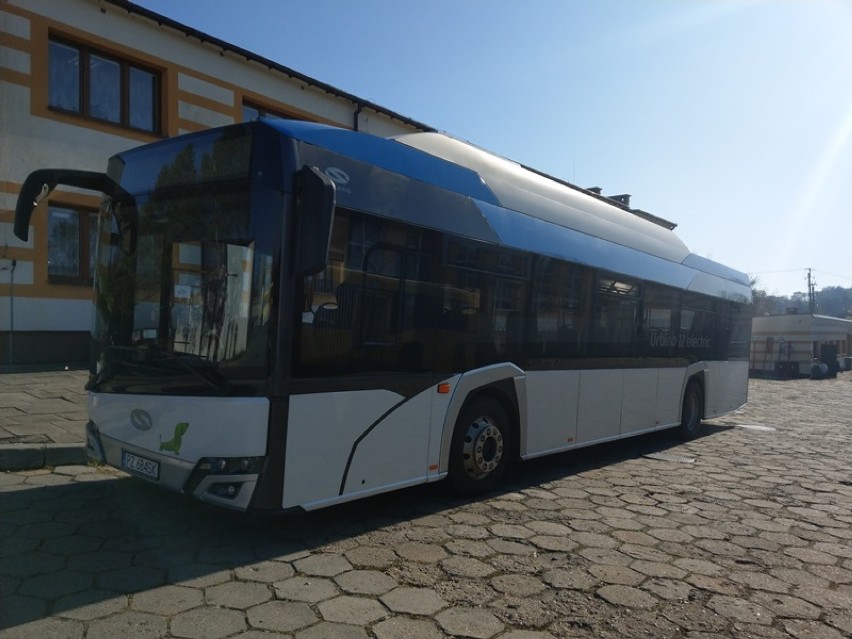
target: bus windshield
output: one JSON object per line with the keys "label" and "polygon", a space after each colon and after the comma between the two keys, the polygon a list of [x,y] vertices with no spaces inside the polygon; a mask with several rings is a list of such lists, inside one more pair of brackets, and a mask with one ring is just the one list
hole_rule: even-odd
{"label": "bus windshield", "polygon": [[[251,190],[249,177],[208,180],[198,178],[197,173],[213,163],[209,153],[198,153],[192,144],[179,151],[163,144],[158,179],[149,192],[112,200],[101,212],[99,222],[93,332],[94,357],[90,389],[102,392],[161,394],[261,395],[267,374],[272,281],[272,255],[266,244],[255,239],[252,221]],[[150,150],[142,160],[149,171],[152,159]]]}

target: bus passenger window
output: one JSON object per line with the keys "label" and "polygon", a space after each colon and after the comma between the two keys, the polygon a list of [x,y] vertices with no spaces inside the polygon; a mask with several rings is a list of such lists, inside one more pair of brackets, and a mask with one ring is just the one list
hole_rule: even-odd
{"label": "bus passenger window", "polygon": [[532,357],[540,357],[555,361],[555,358],[575,357],[580,353],[584,339],[587,321],[587,280],[588,270],[576,265],[546,257],[537,260],[534,276],[532,306],[528,329],[529,339],[534,340],[530,347]]}
{"label": "bus passenger window", "polygon": [[640,283],[622,278],[602,276],[598,279],[597,293],[594,311],[593,355],[600,357],[633,355],[637,336],[639,317],[639,303],[641,295]]}

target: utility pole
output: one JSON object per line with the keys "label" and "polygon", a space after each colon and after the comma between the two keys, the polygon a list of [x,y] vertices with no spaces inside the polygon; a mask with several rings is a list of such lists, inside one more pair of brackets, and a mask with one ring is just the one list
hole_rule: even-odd
{"label": "utility pole", "polygon": [[807,267],[808,296],[809,304],[809,310],[810,314],[814,314],[816,308],[815,291],[815,287],[816,283],[812,280],[812,269]]}

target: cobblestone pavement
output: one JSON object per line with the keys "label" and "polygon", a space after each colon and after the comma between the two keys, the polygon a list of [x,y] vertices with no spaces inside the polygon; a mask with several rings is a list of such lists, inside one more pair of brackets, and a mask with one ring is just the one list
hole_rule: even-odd
{"label": "cobblestone pavement", "polygon": [[84,429],[86,421],[86,392],[84,388],[88,375],[87,370],[72,370],[32,373],[0,373],[0,444],[84,444]]}
{"label": "cobblestone pavement", "polygon": [[706,436],[685,444],[660,434],[521,464],[503,492],[472,501],[449,498],[439,485],[422,487],[308,514],[265,519],[218,510],[109,470],[78,466],[0,474],[0,637],[144,638],[149,637],[272,639],[434,637],[537,639],[557,637],[712,639],[726,637],[837,639],[852,636],[852,374],[844,373],[836,381],[751,381],[749,407],[726,418],[709,422]]}
{"label": "cobblestone pavement", "polygon": [[84,387],[88,376],[87,370],[76,370],[4,373],[0,374],[0,471],[29,469],[61,465],[86,463],[87,458],[85,450],[86,394]]}

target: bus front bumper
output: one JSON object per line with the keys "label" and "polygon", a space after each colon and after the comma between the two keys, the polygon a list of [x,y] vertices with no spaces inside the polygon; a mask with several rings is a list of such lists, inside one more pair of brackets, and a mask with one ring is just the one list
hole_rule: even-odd
{"label": "bus front bumper", "polygon": [[86,426],[86,450],[89,457],[95,463],[108,465],[171,490],[191,495],[203,501],[241,511],[248,509],[259,475],[255,470],[262,467],[262,458],[245,458],[234,460],[227,458],[205,458],[195,463],[135,447],[108,437],[99,432],[96,424],[90,420]]}

